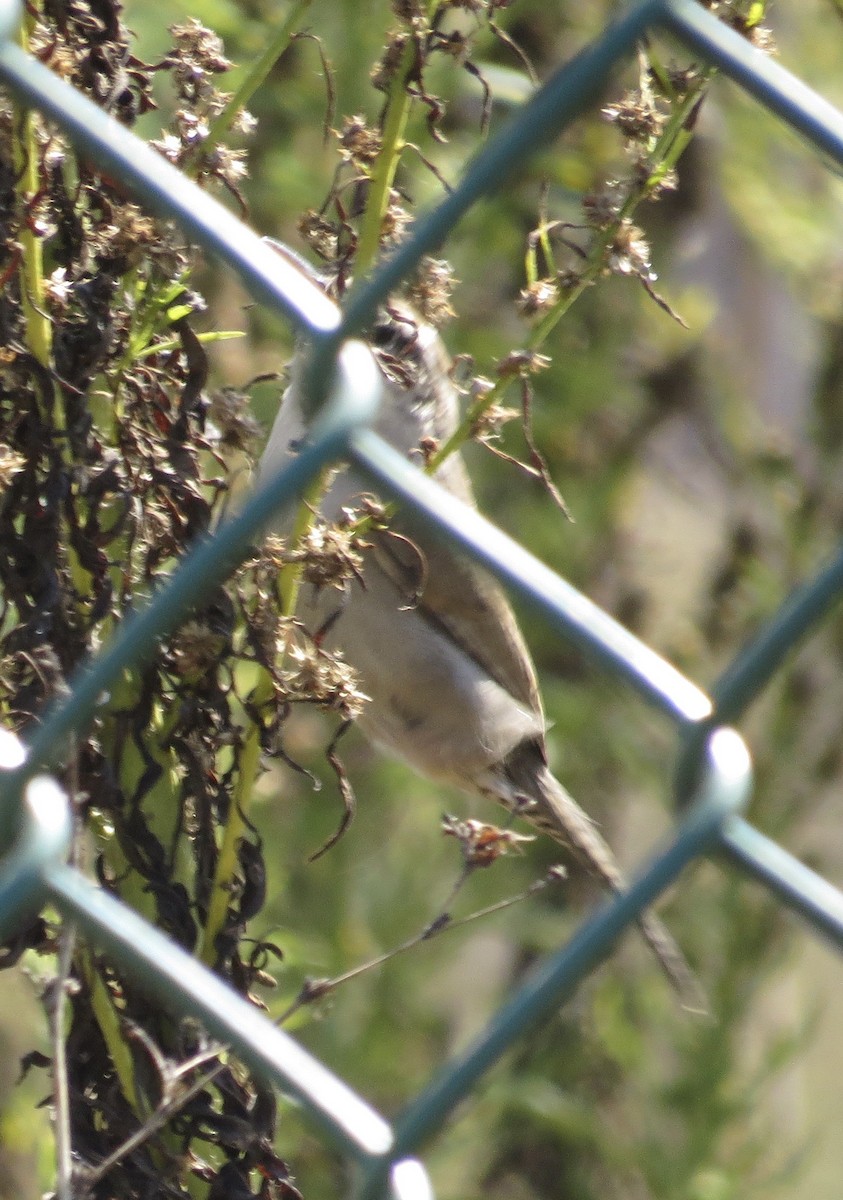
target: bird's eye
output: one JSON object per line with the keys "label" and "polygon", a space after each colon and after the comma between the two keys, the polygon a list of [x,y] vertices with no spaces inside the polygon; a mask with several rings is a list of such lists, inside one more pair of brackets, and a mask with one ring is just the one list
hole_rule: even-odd
{"label": "bird's eye", "polygon": [[393,356],[400,357],[412,351],[418,340],[418,328],[415,322],[401,314],[389,311],[385,318],[381,318],[372,326],[369,338],[372,346]]}
{"label": "bird's eye", "polygon": [[396,329],[394,323],[390,322],[382,322],[373,326],[370,339],[373,346],[377,348],[386,348],[395,339]]}

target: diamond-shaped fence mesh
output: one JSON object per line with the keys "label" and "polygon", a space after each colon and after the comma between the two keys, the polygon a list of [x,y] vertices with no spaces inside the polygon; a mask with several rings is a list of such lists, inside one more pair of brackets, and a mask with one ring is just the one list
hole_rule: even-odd
{"label": "diamond-shaped fence mesh", "polygon": [[[611,71],[648,31],[661,28],[710,62],[837,165],[843,168],[843,117],[777,63],[762,55],[693,0],[652,0],[631,9],[596,42],[558,70],[477,155],[454,193],[414,225],[411,236],[350,297],[342,312],[290,262],[266,251],[258,236],[114,120],[21,49],[15,38],[19,10],[9,1],[0,6],[0,79],[23,104],[38,108],[65,130],[80,150],[151,209],[178,221],[190,239],[232,266],[258,301],[284,314],[312,343],[311,384],[324,398],[310,443],[297,459],[255,493],[240,513],[190,553],[147,607],[129,614],[106,647],[75,680],[70,693],[47,714],[25,750],[8,734],[0,744],[4,772],[0,813],[0,929],[6,934],[46,901],[58,907],[174,1011],[198,1015],[210,1031],[299,1102],[331,1141],[358,1165],[358,1195],[420,1198],[431,1194],[425,1170],[413,1156],[502,1054],[575,989],[622,932],[696,857],[718,851],[725,868],[748,873],[835,943],[843,948],[843,895],[740,815],[752,788],[750,756],[734,726],[795,645],[821,621],[843,591],[843,551],[793,595],[724,673],[709,695],[482,517],[462,507],[376,435],[368,424],[379,400],[379,376],[366,346],[354,340],[377,306],[472,206],[599,96]],[[571,639],[674,723],[683,754],[676,799],[677,823],[667,847],[642,867],[627,893],[605,904],[531,974],[461,1057],[446,1064],[395,1120],[388,1122],[340,1079],[184,951],[65,862],[71,824],[67,799],[44,772],[59,761],[70,734],[85,727],[103,693],[186,615],[207,590],[227,576],[274,512],[294,500],[322,466],[348,458],[385,493],[440,529],[543,613],[560,638]]]}

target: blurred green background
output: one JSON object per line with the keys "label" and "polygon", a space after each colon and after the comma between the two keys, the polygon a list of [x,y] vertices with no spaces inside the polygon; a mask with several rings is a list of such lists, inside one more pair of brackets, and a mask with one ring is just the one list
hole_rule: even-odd
{"label": "blurred green background", "polygon": [[[794,138],[726,82],[714,84],[673,195],[639,214],[653,246],[659,289],[689,324],[681,329],[629,279],[607,278],[580,299],[551,338],[552,367],[536,379],[535,434],[575,520],[567,522],[540,487],[479,448],[469,456],[482,507],[499,523],[704,686],[839,538],[841,515],[843,267],[839,181]],[[842,964],[756,889],[714,862],[696,866],[665,906],[665,917],[697,968],[712,1001],[711,1021],[680,1012],[647,952],[633,936],[576,997],[493,1071],[426,1154],[440,1199],[719,1200],[740,1196],[837,1198],[840,1161],[831,1114],[839,1105]],[[457,848],[438,831],[441,811],[495,816],[382,760],[352,731],[341,748],[360,803],[357,819],[335,850],[311,866],[305,861],[339,819],[336,785],[322,764],[327,727],[307,713],[291,723],[286,750],[324,780],[321,793],[280,764],[271,764],[261,784],[260,825],[270,869],[270,902],[255,927],[284,951],[269,1011],[280,1014],[307,977],[338,974],[418,933],[438,912],[459,870]],[[431,941],[351,982],[288,1026],[320,1057],[387,1114],[395,1113],[476,1032],[536,957],[559,944],[595,893],[578,877],[572,884]],[[553,766],[630,866],[668,825],[674,741],[664,723],[525,612],[550,718]],[[470,213],[443,249],[460,281],[445,338],[452,352],[471,354],[481,374],[523,339],[526,327],[515,311],[525,247],[545,180],[551,216],[577,223],[581,197],[627,169],[617,134],[596,112],[579,121],[499,195]],[[758,765],[753,820],[839,881],[843,860],[839,818],[843,629],[836,617],[791,661],[742,726]],[[250,106],[258,120],[244,191],[253,225],[303,251],[295,222],[326,195],[337,160],[335,143],[323,139],[326,88],[315,43],[302,38],[286,54]],[[24,978],[0,977],[3,1059],[0,1196],[37,1196],[49,1185],[49,1135],[36,1080],[12,1090],[16,1057],[44,1040],[32,986]],[[306,22],[333,68],[337,116],[378,113],[382,98],[368,82],[392,19],[387,3],[315,0]],[[209,265],[202,274],[211,328],[243,328],[249,336],[212,349],[216,383],[238,384],[284,365],[290,334],[250,303],[235,281]],[[126,5],[141,57],[155,62],[169,45],[165,24],[194,15],[221,34],[234,61],[248,65],[287,10],[274,3],[193,2]],[[769,13],[783,62],[829,98],[843,104],[843,25],[833,5],[808,1]],[[603,27],[617,5],[518,0],[498,18],[543,76]],[[456,180],[478,142],[481,87],[468,73],[444,61],[427,82],[448,99],[447,144],[432,147],[420,111],[409,133],[447,179]],[[310,1200],[343,1192],[342,1168],[294,1112],[281,1111],[279,1142]],[[472,879],[456,908],[463,914],[523,889],[556,857],[553,846],[537,843]],[[474,55],[496,92],[493,128],[524,83],[518,60],[501,42],[482,32]],[[438,182],[411,158],[400,182],[421,208],[442,195]],[[279,388],[267,383],[255,395],[259,417],[271,421]],[[143,131],[157,137],[170,101],[163,92]],[[612,99],[635,80],[633,70],[614,81]],[[503,444],[523,454],[516,431]],[[681,48],[660,47],[685,64]]]}

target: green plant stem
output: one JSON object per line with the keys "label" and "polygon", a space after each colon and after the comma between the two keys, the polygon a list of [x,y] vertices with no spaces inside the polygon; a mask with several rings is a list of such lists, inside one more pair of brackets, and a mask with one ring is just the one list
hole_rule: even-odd
{"label": "green plant stem", "polygon": [[[250,706],[255,714],[245,733],[239,759],[236,782],[220,846],[206,919],[198,957],[207,965],[212,966],[216,960],[216,941],[225,926],[231,893],[236,879],[239,842],[248,830],[248,816],[260,771],[262,755],[260,713],[272,700],[275,692],[272,676],[263,668],[250,697]],[[327,482],[327,473],[323,472],[311,485],[299,505],[289,542],[291,549],[296,549],[306,536],[316,516],[320,499]],[[301,563],[289,561],[278,574],[279,613],[281,617],[292,617],[296,610],[301,578]]]}
{"label": "green plant stem", "polygon": [[[312,526],[318,512],[319,504],[327,486],[330,474],[330,468],[319,473],[310,484],[302,498],[295,516],[289,542],[290,551],[295,551],[300,547]],[[288,561],[279,572],[278,586],[279,612],[282,617],[292,617],[296,610],[300,585],[302,568],[300,562]]]}
{"label": "green plant stem", "polygon": [[[239,114],[244,109],[282,54],[286,51],[295,35],[296,29],[313,0],[297,0],[291,7],[284,22],[271,37],[266,49],[251,66],[222,111],[211,121],[207,137],[196,150],[204,153],[216,146],[228,132]],[[187,173],[192,173],[188,162]]]}
{"label": "green plant stem", "polygon": [[[557,324],[582,294],[593,285],[606,269],[606,256],[624,222],[628,221],[658,181],[673,169],[690,141],[693,132],[686,126],[714,71],[707,71],[697,86],[678,104],[653,148],[652,160],[656,164],[647,180],[628,197],[611,223],[596,232],[584,264],[575,283],[569,286],[531,331],[525,343],[525,349],[532,353],[539,351]],[[478,421],[501,397],[512,381],[512,375],[497,378],[492,388],[467,409],[458,427],[429,459],[425,469],[432,474],[452,454],[458,451],[472,435]],[[542,231],[541,243],[546,255],[550,253],[546,234]]]}
{"label": "green plant stem", "polygon": [[[147,345],[145,349],[139,350],[135,356],[135,361],[140,361],[153,355],[169,353],[180,350],[181,343],[177,338],[159,341],[153,345]],[[217,342],[239,339],[246,337],[245,331],[237,330],[227,330],[225,331],[211,331],[196,333],[196,339],[202,346]]]}
{"label": "green plant stem", "polygon": [[[357,273],[361,278],[372,268],[379,254],[382,223],[389,204],[390,196],[401,156],[406,145],[404,137],[413,101],[408,85],[417,60],[417,45],[413,35],[409,34],[397,68],[389,84],[385,119],[381,137],[381,146],[371,174],[366,204],[359,231],[355,263]],[[427,20],[432,22],[441,0],[429,0],[427,8]]]}
{"label": "green plant stem", "polygon": [[369,271],[378,257],[383,219],[385,215],[398,166],[405,144],[404,136],[413,99],[408,93],[406,86],[416,58],[416,47],[411,37],[404,48],[399,66],[390,84],[381,146],[371,175],[366,205],[359,232],[356,259],[356,270],[361,277]]}
{"label": "green plant stem", "polygon": [[[532,330],[525,341],[525,349],[531,353],[538,352],[560,320],[582,294],[591,287],[605,270],[606,256],[624,222],[628,221],[658,181],[675,166],[691,139],[690,118],[715,72],[711,68],[703,73],[697,86],[679,101],[652,149],[651,157],[655,165],[648,179],[627,198],[613,221],[604,228],[597,230],[584,265],[577,278]],[[425,465],[426,473],[433,475],[446,459],[458,451],[472,436],[479,420],[499,401],[515,377],[508,375],[498,377],[492,387],[467,408],[457,428],[428,459]],[[549,268],[553,259],[544,214],[538,238]],[[527,273],[529,282],[535,282],[537,277],[532,260],[528,254]],[[372,520],[364,516],[355,527],[358,533],[363,533]],[[386,513],[387,519],[393,508],[389,506]]]}
{"label": "green plant stem", "polygon": [[[21,247],[20,274],[21,301],[27,348],[42,366],[49,366],[52,344],[52,331],[50,322],[45,312],[45,294],[43,264],[43,246],[32,225],[31,204],[40,191],[37,119],[35,112],[29,109],[18,109],[18,132],[13,138],[13,158],[16,177],[19,209],[22,214],[27,214],[22,221],[18,237]],[[20,27],[19,40],[23,49],[27,51],[35,21],[33,13],[27,10]]]}
{"label": "green plant stem", "polygon": [[[159,700],[153,706],[148,727],[143,736],[143,754],[132,733],[120,740],[115,724],[121,715],[136,711],[140,703],[141,680],[135,671],[127,671],[111,695],[110,714],[103,722],[102,742],[110,760],[116,764],[121,790],[126,797],[133,797],[144,774],[154,762],[160,769],[158,776],[143,794],[143,813],[151,833],[164,847],[175,855],[174,839],[181,817],[181,795],[180,782],[173,769],[169,740],[179,720],[179,707],[175,702],[166,710]],[[157,918],[155,896],[133,868],[120,843],[120,835],[116,834],[106,843],[105,852],[110,869],[119,881],[120,896],[137,911],[154,922]]]}
{"label": "green plant stem", "polygon": [[[18,235],[20,247],[19,281],[24,328],[23,339],[29,353],[44,368],[51,370],[52,348],[52,325],[47,312],[47,297],[45,283],[43,241],[36,231],[33,204],[41,189],[37,114],[31,109],[18,109],[16,126],[12,138],[12,153],[15,172],[18,207],[21,219]],[[66,465],[70,465],[72,456],[67,436],[67,425],[60,389],[54,388],[54,399],[45,401],[45,421],[55,432],[57,446]],[[68,536],[65,540],[67,565],[77,594],[82,598],[91,594],[91,575],[81,564]],[[19,31],[19,43],[24,50],[28,50],[36,19],[36,9],[34,5],[26,10]]]}
{"label": "green plant stem", "polygon": [[122,1093],[136,1115],[142,1120],[143,1116],[140,1100],[136,1087],[132,1056],[123,1034],[120,1019],[109,991],[101,977],[90,952],[86,947],[81,947],[78,954],[81,968],[90,992],[92,1009],[102,1037],[108,1049]]}
{"label": "green plant stem", "polygon": [[225,927],[230,897],[237,873],[239,843],[249,828],[248,815],[261,763],[261,730],[259,712],[272,698],[274,690],[272,677],[263,669],[260,678],[251,695],[251,705],[256,714],[246,732],[240,753],[237,774],[218,856],[207,916],[199,950],[199,957],[206,966],[214,967],[217,957],[217,938]]}
{"label": "green plant stem", "polygon": [[[271,38],[266,48],[252,65],[222,110],[210,123],[207,136],[186,156],[182,168],[187,177],[195,176],[203,155],[207,156],[228,132],[239,114],[266,78],[274,65],[289,46],[295,34],[295,29],[314,0],[295,0],[282,24]],[[153,294],[149,280],[136,272],[131,287],[134,293],[136,317],[135,328],[122,362],[117,366],[112,377],[119,380],[126,365],[133,363],[146,354],[159,351],[160,347],[150,345],[171,300],[169,295]],[[186,282],[186,276],[171,286],[176,295]]]}

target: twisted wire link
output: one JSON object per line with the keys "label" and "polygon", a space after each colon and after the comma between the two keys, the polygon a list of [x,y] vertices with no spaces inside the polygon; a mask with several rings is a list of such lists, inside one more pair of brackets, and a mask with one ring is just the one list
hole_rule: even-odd
{"label": "twisted wire link", "polygon": [[[20,10],[12,0],[0,0],[0,79],[22,104],[38,108],[63,128],[79,148],[151,209],[179,221],[189,238],[228,263],[255,297],[307,333],[313,346],[309,379],[322,406],[310,447],[250,499],[243,511],[185,557],[164,589],[143,609],[127,615],[110,644],[74,679],[69,695],[48,712],[27,748],[0,730],[0,934],[13,930],[48,899],[66,913],[177,1012],[199,1014],[212,1032],[300,1102],[327,1136],[358,1164],[358,1196],[426,1200],[433,1195],[425,1170],[412,1156],[508,1047],[571,992],[643,910],[698,856],[719,850],[730,865],[753,876],[843,950],[843,895],[740,816],[751,789],[751,759],[739,735],[731,727],[793,649],[826,615],[843,590],[843,550],[794,594],[727,670],[709,695],[479,515],[463,509],[366,427],[379,404],[379,374],[365,345],[353,340],[384,297],[443,239],[465,212],[597,98],[612,69],[647,31],[660,26],[708,60],[836,164],[843,167],[843,115],[692,0],[646,0],[623,15],[602,37],[557,71],[476,156],[456,190],[415,224],[411,236],[349,295],[342,312],[285,257],[268,254],[257,235],[122,126],[21,49],[14,39]],[[99,699],[126,666],[139,662],[184,617],[196,600],[229,574],[272,513],[295,498],[326,463],[350,457],[385,492],[440,528],[536,607],[559,635],[575,641],[606,670],[628,683],[675,725],[684,751],[676,788],[679,819],[672,837],[642,867],[626,895],[610,899],[526,980],[463,1055],[443,1068],[391,1125],[340,1079],[158,931],[64,863],[71,830],[68,800],[43,770],[58,761],[68,736],[90,722]]]}

